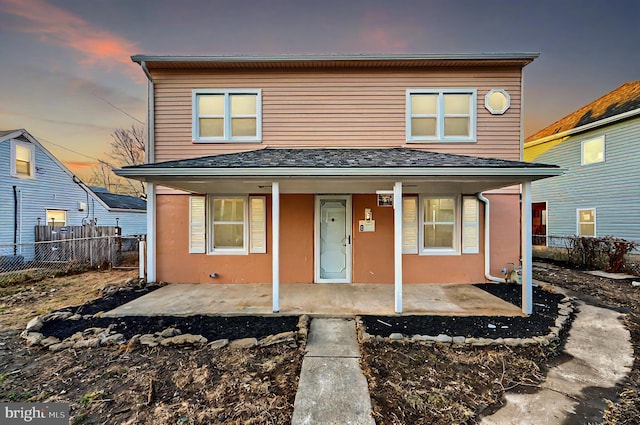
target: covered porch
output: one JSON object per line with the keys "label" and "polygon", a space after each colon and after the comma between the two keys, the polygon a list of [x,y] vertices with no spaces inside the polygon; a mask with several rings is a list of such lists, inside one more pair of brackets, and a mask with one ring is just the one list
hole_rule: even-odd
{"label": "covered porch", "polygon": [[[104,314],[111,317],[138,315],[148,316],[169,315],[181,316],[200,315],[272,315],[272,286],[268,284],[250,284],[170,284]],[[284,284],[280,286],[280,315],[299,315],[306,314],[315,316],[346,317],[357,315],[395,315],[394,298],[394,284],[355,284]],[[403,286],[403,315],[492,316],[524,316],[519,307],[504,301],[475,286],[467,284],[408,284]]]}
{"label": "covered porch", "polygon": [[[251,151],[128,167],[116,171],[119,175],[146,181],[148,191],[148,281],[155,281],[157,265],[164,267],[164,273],[200,269],[200,276],[183,279],[179,289],[187,292],[186,282],[207,282],[226,274],[218,272],[224,264],[231,264],[225,271],[229,281],[218,281],[214,286],[228,287],[218,298],[208,298],[211,304],[228,302],[235,296],[252,304],[244,307],[249,314],[276,313],[298,314],[304,312],[315,314],[436,314],[442,303],[442,314],[472,314],[473,306],[448,308],[460,304],[455,297],[407,295],[427,283],[434,288],[448,288],[433,285],[439,282],[451,284],[465,282],[469,292],[478,290],[467,283],[502,280],[491,275],[492,262],[489,223],[489,201],[482,192],[510,187],[511,204],[504,209],[519,222],[497,223],[509,228],[510,234],[495,241],[494,246],[511,243],[510,262],[522,261],[522,314],[532,313],[531,284],[531,250],[530,189],[531,181],[559,174],[557,167],[497,159],[438,153],[406,148],[374,149],[296,149],[268,148]],[[210,223],[205,225],[205,219],[199,220],[209,233],[198,240],[206,240],[197,257],[183,249],[165,249],[175,241],[169,238],[156,246],[156,185],[163,185],[197,195],[264,195],[268,202],[268,246],[265,254],[253,254],[231,257],[216,256]],[[408,194],[421,202],[429,197],[448,196],[456,203],[454,218],[442,225],[456,229],[450,234],[451,244],[444,254],[427,253],[421,238],[412,252],[405,251],[403,201]],[[343,253],[347,271],[343,279],[337,279],[323,292],[321,244],[323,237],[319,219],[322,214],[321,199],[329,194],[331,198],[344,197],[346,227],[337,240]],[[379,194],[388,195],[393,202],[384,226],[377,226],[375,232],[384,237],[379,245],[360,244],[356,248],[354,242],[366,240],[357,223],[367,215],[367,205],[353,213],[350,200]],[[474,198],[484,205],[482,225],[477,212],[475,237],[484,241],[475,243],[475,252],[468,254],[461,249],[463,227],[462,197]],[[306,209],[309,224],[294,231],[291,226],[293,213],[302,209],[288,201],[301,194],[315,197],[317,208]],[[313,257],[306,270],[316,269],[316,276],[301,280],[282,277],[298,266],[292,259]],[[369,276],[361,265],[370,263],[378,272],[370,276],[380,276],[382,262],[384,277],[380,286],[367,286]],[[305,256],[283,242],[306,239],[308,248]],[[287,296],[287,291],[297,288],[292,282],[314,282],[314,286],[302,284],[299,297]],[[342,291],[355,291],[333,305],[330,301]],[[413,226],[422,229],[427,221],[420,212]],[[207,273],[203,263],[219,265]],[[496,305],[490,303],[488,314],[497,314]],[[166,266],[181,255],[180,262],[173,264],[169,272]],[[374,294],[369,297],[353,295],[359,291]],[[249,270],[260,270],[260,276],[247,275]],[[520,185],[520,199],[518,212],[518,191],[513,185]],[[162,262],[156,254],[162,246]],[[248,262],[259,257],[260,264]],[[351,267],[359,274],[353,279]],[[342,288],[340,283],[347,283],[350,289]],[[182,220],[176,214],[171,222]],[[384,257],[376,256],[384,248]],[[256,283],[270,281],[270,286]]]}

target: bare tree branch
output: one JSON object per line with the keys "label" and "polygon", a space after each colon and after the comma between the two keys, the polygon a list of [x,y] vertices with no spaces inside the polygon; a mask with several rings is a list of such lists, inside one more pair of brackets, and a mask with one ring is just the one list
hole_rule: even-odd
{"label": "bare tree branch", "polygon": [[92,185],[104,187],[112,193],[119,193],[142,197],[145,195],[145,188],[142,182],[131,180],[117,176],[113,173],[113,169],[118,167],[142,164],[144,161],[144,129],[140,126],[133,125],[128,129],[117,128],[112,132],[111,150],[108,155],[111,161],[100,160],[98,165],[89,181]]}

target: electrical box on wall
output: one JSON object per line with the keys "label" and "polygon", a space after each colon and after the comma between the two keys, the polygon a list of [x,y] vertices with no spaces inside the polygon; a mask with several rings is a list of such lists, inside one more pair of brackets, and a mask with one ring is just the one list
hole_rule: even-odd
{"label": "electrical box on wall", "polygon": [[80,211],[84,211],[86,208],[86,203],[82,202],[78,202],[77,204],[78,206],[78,210]]}
{"label": "electrical box on wall", "polygon": [[362,232],[375,232],[375,220],[359,220],[359,231]]}

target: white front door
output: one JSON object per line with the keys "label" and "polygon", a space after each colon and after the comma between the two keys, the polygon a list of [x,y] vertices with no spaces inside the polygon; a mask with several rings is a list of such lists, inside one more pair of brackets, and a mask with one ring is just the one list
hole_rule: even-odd
{"label": "white front door", "polygon": [[351,283],[351,197],[344,195],[322,195],[316,197],[315,220],[315,283]]}

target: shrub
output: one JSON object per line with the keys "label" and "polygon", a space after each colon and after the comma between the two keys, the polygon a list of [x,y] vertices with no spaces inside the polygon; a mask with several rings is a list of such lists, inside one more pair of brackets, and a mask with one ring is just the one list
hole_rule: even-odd
{"label": "shrub", "polygon": [[622,270],[625,264],[625,256],[638,246],[635,242],[611,236],[597,237],[588,237],[572,236],[567,239],[565,244],[570,264],[586,269],[602,269],[611,272],[618,272]]}

